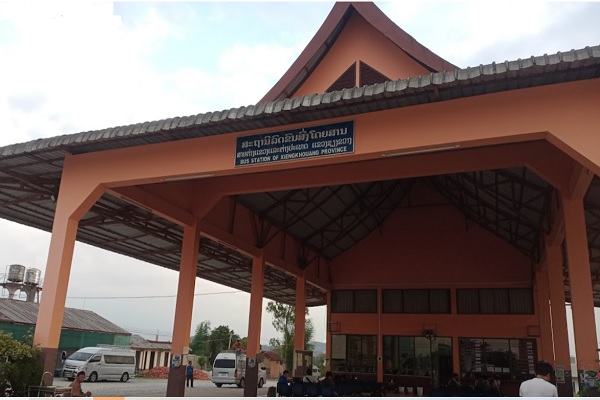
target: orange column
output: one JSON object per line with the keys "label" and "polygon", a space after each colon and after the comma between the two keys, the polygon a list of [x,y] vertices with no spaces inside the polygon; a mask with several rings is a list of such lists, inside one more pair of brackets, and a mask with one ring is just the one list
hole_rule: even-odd
{"label": "orange column", "polygon": [[594,307],[587,236],[583,203],[583,199],[570,199],[563,195],[562,204],[564,216],[565,234],[567,252],[571,299],[577,366],[578,370],[598,370],[598,350],[598,344],[596,332]]}
{"label": "orange column", "polygon": [[[453,373],[460,373],[460,365],[459,342],[459,336],[452,336],[452,351]],[[452,286],[451,291],[451,314],[455,317],[458,313],[457,308],[457,295],[456,288]]]}
{"label": "orange column", "polygon": [[[247,359],[244,392],[244,397],[257,397],[258,362],[257,357],[260,351],[260,342],[263,302],[265,266],[264,257],[261,251],[261,255],[253,257],[250,304],[246,355]],[[252,365],[251,360],[254,360],[254,366]]]}
{"label": "orange column", "polygon": [[294,363],[293,367],[294,371],[292,372],[294,376],[305,375],[305,371],[299,371],[296,366],[298,365],[296,358],[296,350],[304,350],[305,334],[305,323],[306,301],[306,280],[304,276],[300,276],[296,278],[296,293],[295,316],[294,348],[294,355],[293,357]]}
{"label": "orange column", "polygon": [[54,222],[44,280],[44,290],[41,298],[34,337],[34,342],[41,347],[44,357],[44,371],[54,372],[60,338],[69,279],[74,248],[78,227],[78,221],[65,217],[57,212]]}
{"label": "orange column", "polygon": [[547,270],[547,263],[545,260],[535,272],[535,277],[536,301],[540,325],[541,353],[541,358],[552,363],[554,362],[554,356],[552,336],[552,328],[550,312],[550,298],[548,277]]}
{"label": "orange column", "polygon": [[104,192],[104,188],[89,181],[82,181],[73,175],[74,168],[70,168],[70,156],[66,156],[61,183],[58,197],[44,278],[44,290],[41,298],[34,335],[34,343],[40,346],[44,360],[44,371],[54,373],[64,314],[64,310],[73,254],[79,220]]}
{"label": "orange column", "polygon": [[328,290],[326,297],[327,306],[326,315],[326,324],[327,322],[326,331],[326,371],[331,371],[331,337],[332,333],[331,332],[331,305],[332,297],[331,290]]}
{"label": "orange column", "polygon": [[184,231],[180,263],[178,286],[171,350],[171,354],[181,356],[181,365],[178,367],[170,368],[168,378],[166,395],[170,397],[183,397],[185,392],[185,360],[183,355],[188,353],[188,349],[191,333],[191,327],[194,296],[199,251],[200,233],[199,225],[196,221],[193,225],[188,225],[184,226]]}
{"label": "orange column", "polygon": [[566,312],[564,284],[563,264],[562,247],[558,244],[550,244],[546,243],[545,249],[549,286],[551,306],[551,318],[554,356],[555,364],[564,368],[566,372],[571,370],[568,333]]}
{"label": "orange column", "polygon": [[378,322],[377,349],[377,382],[382,383],[384,379],[383,349],[383,337],[381,331],[382,305],[382,291],[381,287],[378,287],[377,292],[377,298],[378,306],[377,304]]}

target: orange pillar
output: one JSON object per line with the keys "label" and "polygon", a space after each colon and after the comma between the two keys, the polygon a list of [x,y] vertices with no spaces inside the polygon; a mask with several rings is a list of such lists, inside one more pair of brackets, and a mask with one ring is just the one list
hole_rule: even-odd
{"label": "orange pillar", "polygon": [[188,349],[191,333],[191,327],[194,296],[200,240],[200,233],[199,224],[196,222],[192,225],[185,226],[182,244],[176,305],[171,350],[171,354],[181,356],[181,365],[177,367],[171,367],[169,372],[166,395],[170,397],[183,397],[185,392],[185,359],[184,355],[188,353]]}
{"label": "orange pillar", "polygon": [[378,287],[377,292],[377,303],[378,323],[377,346],[377,382],[382,383],[384,379],[383,349],[383,336],[381,332],[382,305],[382,291],[381,287]]}
{"label": "orange pillar", "polygon": [[565,299],[564,282],[563,265],[563,258],[561,245],[546,243],[545,249],[549,286],[551,306],[551,318],[555,367],[558,366],[564,368],[567,382],[563,385],[559,384],[557,386],[560,396],[565,396],[572,395],[571,384],[569,380],[571,376],[571,369],[569,343]]}
{"label": "orange pillar", "polygon": [[598,370],[598,364],[598,345],[595,322],[594,304],[591,277],[588,246],[583,201],[582,199],[571,199],[563,195],[562,202],[565,230],[570,288],[576,356],[578,370]]}
{"label": "orange pillar", "polygon": [[34,337],[34,342],[41,347],[44,357],[44,371],[48,371],[53,374],[56,367],[57,352],[60,338],[67,292],[75,241],[78,228],[78,221],[69,218],[65,218],[57,212],[54,222],[44,280],[44,290],[41,298]]}
{"label": "orange pillar", "polygon": [[44,290],[41,299],[34,334],[34,343],[41,348],[44,360],[44,370],[53,373],[56,367],[57,354],[61,331],[72,260],[79,220],[90,208],[104,192],[104,188],[89,181],[79,181],[73,174],[73,169],[69,167],[70,163],[70,156],[66,156],[57,203],[44,278]]}
{"label": "orange pillar", "polygon": [[305,323],[306,301],[306,280],[304,276],[300,276],[296,278],[296,293],[295,316],[294,348],[294,354],[293,358],[294,362],[293,369],[293,376],[304,376],[306,372],[305,370],[298,370],[297,367],[298,363],[296,359],[296,350],[304,351],[305,337]]}
{"label": "orange pillar", "polygon": [[[455,335],[456,336],[452,336],[452,351],[453,373],[460,373],[460,362],[459,341],[459,337]],[[451,287],[451,313],[454,317],[458,315],[457,306],[457,292],[455,287]]]}
{"label": "orange pillar", "polygon": [[326,303],[327,301],[326,308],[327,306],[326,315],[326,355],[325,353],[326,361],[326,371],[331,371],[331,334],[332,336],[331,329],[331,305],[332,297],[331,290],[328,290],[326,296]]}
{"label": "orange pillar", "polygon": [[253,258],[249,318],[246,355],[247,357],[244,392],[244,397],[257,397],[258,370],[258,362],[257,357],[260,352],[260,342],[262,315],[263,303],[265,266],[263,253]]}
{"label": "orange pillar", "polygon": [[541,353],[541,358],[551,363],[554,363],[554,356],[552,336],[552,328],[550,310],[550,298],[548,277],[547,270],[547,263],[545,260],[535,272],[535,283],[536,301],[540,325]]}

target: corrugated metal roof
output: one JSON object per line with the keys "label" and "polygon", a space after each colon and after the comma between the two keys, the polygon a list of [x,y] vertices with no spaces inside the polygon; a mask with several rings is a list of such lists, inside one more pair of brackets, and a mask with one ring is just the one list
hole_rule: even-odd
{"label": "corrugated metal roof", "polygon": [[156,341],[148,340],[136,334],[132,334],[130,341],[130,348],[137,350],[165,350],[169,351],[171,348],[171,342]]}
{"label": "corrugated metal roof", "polygon": [[[130,335],[130,333],[109,321],[92,311],[70,308],[65,308],[62,328],[65,329],[116,334]],[[29,325],[36,325],[39,304],[30,302],[8,299],[0,299],[0,321]]]}
{"label": "corrugated metal roof", "polygon": [[0,158],[8,157],[26,153],[39,152],[50,149],[67,147],[74,153],[79,153],[168,141],[270,127],[292,123],[323,119],[439,101],[569,81],[600,77],[600,45],[554,54],[489,64],[476,67],[447,71],[326,93],[280,100],[227,110],[174,118],[59,136],[0,147]]}

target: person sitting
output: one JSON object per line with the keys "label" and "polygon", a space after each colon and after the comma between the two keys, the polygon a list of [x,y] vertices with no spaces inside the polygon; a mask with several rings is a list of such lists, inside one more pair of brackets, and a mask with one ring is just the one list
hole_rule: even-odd
{"label": "person sitting", "polygon": [[321,393],[323,397],[337,397],[338,395],[335,390],[335,383],[333,379],[331,371],[327,371],[324,378],[320,383],[321,389]]}
{"label": "person sitting", "polygon": [[71,397],[91,397],[91,393],[92,392],[88,391],[84,393],[81,384],[85,379],[85,371],[81,371],[77,373],[76,378],[69,386],[70,388],[71,386]]}
{"label": "person sitting", "polygon": [[278,384],[281,383],[289,384],[290,379],[290,375],[288,370],[284,370],[282,374],[278,379]]}
{"label": "person sitting", "polygon": [[460,377],[458,373],[454,373],[449,381],[447,386],[450,388],[457,388],[461,386],[460,381]]}
{"label": "person sitting", "polygon": [[241,353],[242,349],[242,345],[240,340],[238,338],[235,343],[233,345],[233,349],[235,352],[237,354]]}
{"label": "person sitting", "polygon": [[317,383],[319,382],[318,379],[312,376],[312,368],[308,367],[306,371],[306,374],[303,379],[303,382],[312,383]]}
{"label": "person sitting", "polygon": [[290,394],[290,386],[289,388],[290,375],[288,370],[284,370],[282,374],[278,379],[277,384],[277,393],[281,396],[289,396]]}

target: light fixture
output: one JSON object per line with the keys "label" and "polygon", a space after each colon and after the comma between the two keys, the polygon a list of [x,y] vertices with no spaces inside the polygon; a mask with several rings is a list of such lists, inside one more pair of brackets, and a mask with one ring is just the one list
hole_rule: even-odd
{"label": "light fixture", "polygon": [[423,336],[427,338],[427,339],[431,341],[432,339],[433,337],[434,339],[435,334],[434,330],[430,329],[424,329],[423,332]]}
{"label": "light fixture", "polygon": [[179,181],[195,179],[199,179],[213,177],[216,175],[213,173],[205,173],[207,174],[202,174],[186,176],[170,177],[161,179],[162,182],[168,182]]}
{"label": "light fixture", "polygon": [[461,146],[457,144],[457,145],[446,146],[440,147],[411,150],[393,153],[385,153],[381,155],[384,158],[401,156],[421,154],[428,153],[443,151],[458,149]]}

